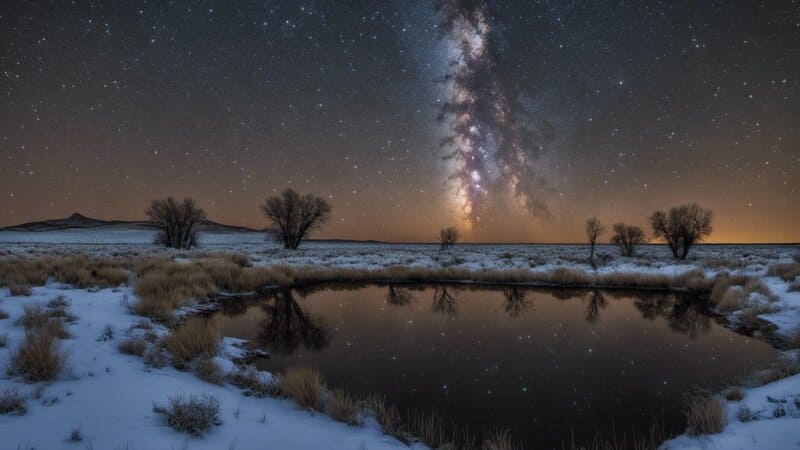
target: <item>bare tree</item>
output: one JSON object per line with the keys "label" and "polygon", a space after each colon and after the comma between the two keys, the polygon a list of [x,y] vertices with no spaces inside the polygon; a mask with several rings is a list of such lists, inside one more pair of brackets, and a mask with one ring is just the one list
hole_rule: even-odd
{"label": "bare tree", "polygon": [[590,246],[590,256],[589,260],[593,267],[595,263],[594,259],[596,240],[600,234],[604,233],[605,229],[601,226],[600,220],[595,217],[590,217],[592,218],[587,219],[585,227]]}
{"label": "bare tree", "polygon": [[656,237],[665,239],[674,257],[682,260],[686,258],[691,247],[705,236],[710,235],[712,231],[712,211],[694,203],[671,207],[668,213],[657,211],[651,216],[650,221]]}
{"label": "bare tree", "polygon": [[455,227],[449,227],[440,230],[439,237],[440,246],[441,250],[445,250],[449,248],[455,244],[460,238],[460,234]]}
{"label": "bare tree", "polygon": [[645,235],[642,229],[636,226],[630,226],[620,222],[615,224],[613,228],[615,234],[611,239],[610,243],[617,245],[620,250],[622,255],[626,257],[630,257],[634,255],[635,250],[635,246],[642,244],[645,240]]}
{"label": "bare tree", "polygon": [[293,250],[298,248],[303,239],[311,232],[325,224],[330,218],[332,206],[324,199],[310,194],[302,196],[292,189],[287,189],[279,196],[269,197],[261,207],[262,210],[269,221],[278,228],[278,239],[283,243],[284,248]]}
{"label": "bare tree", "polygon": [[196,232],[193,227],[207,218],[204,211],[196,206],[195,200],[186,197],[181,203],[171,197],[161,200],[153,200],[146,213],[152,222],[161,230],[157,238],[157,242],[171,248],[189,248],[196,245]]}

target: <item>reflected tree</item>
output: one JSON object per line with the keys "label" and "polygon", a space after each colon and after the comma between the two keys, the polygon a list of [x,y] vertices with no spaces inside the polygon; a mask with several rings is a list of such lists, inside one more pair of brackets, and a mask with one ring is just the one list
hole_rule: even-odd
{"label": "reflected tree", "polygon": [[457,312],[457,305],[458,301],[451,293],[446,285],[440,285],[435,289],[431,310],[436,313],[447,314],[453,317]]}
{"label": "reflected tree", "polygon": [[389,285],[388,292],[386,296],[386,300],[388,304],[395,306],[404,306],[409,304],[415,299],[411,293],[408,289],[400,288],[396,287],[392,285]]}
{"label": "reflected tree", "polygon": [[503,292],[505,299],[504,307],[506,312],[512,318],[517,318],[532,307],[532,301],[527,299],[523,290],[522,290],[517,287],[504,288]]}
{"label": "reflected tree", "polygon": [[263,323],[259,338],[260,342],[267,345],[273,352],[286,354],[290,354],[302,347],[309,350],[320,350],[327,345],[329,338],[328,333],[323,324],[308,315],[295,300],[290,291],[281,291],[276,294],[272,302],[261,305],[268,317]]}
{"label": "reflected tree", "polygon": [[674,302],[674,298],[670,295],[661,293],[652,293],[635,299],[634,304],[641,313],[643,318],[649,320],[653,320],[659,317],[665,317],[670,311]]}
{"label": "reflected tree", "polygon": [[689,339],[694,339],[701,335],[707,334],[710,330],[711,325],[710,321],[710,317],[695,307],[688,301],[676,301],[673,307],[670,311],[667,317],[668,322],[671,329],[682,334],[688,335]]}
{"label": "reflected tree", "polygon": [[592,324],[596,324],[599,320],[599,312],[607,306],[607,301],[600,291],[594,290],[590,295],[585,314],[585,319],[588,323]]}

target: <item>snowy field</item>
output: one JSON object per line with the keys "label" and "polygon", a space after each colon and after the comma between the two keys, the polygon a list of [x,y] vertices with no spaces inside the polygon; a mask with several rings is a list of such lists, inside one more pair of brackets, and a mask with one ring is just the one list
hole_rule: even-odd
{"label": "snowy field", "polygon": [[[404,448],[404,444],[382,434],[374,420],[359,428],[335,422],[325,415],[302,410],[288,400],[245,397],[237,387],[211,385],[188,373],[171,368],[148,369],[140,358],[121,354],[116,347],[142,318],[130,314],[122,298],[134,296],[130,287],[92,292],[51,283],[34,289],[31,297],[11,297],[7,288],[0,289],[0,308],[11,316],[0,321],[0,338],[6,336],[6,346],[0,346],[0,368],[6,367],[12,350],[24,339],[24,329],[17,323],[25,304],[42,303],[63,295],[77,320],[68,327],[70,338],[65,341],[69,367],[52,385],[32,385],[4,372],[0,376],[0,393],[10,388],[28,397],[26,416],[0,415],[0,448],[72,449],[77,448],[119,449],[182,448],[192,449],[259,448],[302,449],[365,449]],[[586,263],[587,249],[584,245],[459,245],[445,252],[429,244],[395,244],[322,241],[306,242],[298,251],[285,251],[260,233],[201,234],[198,250],[171,252],[177,257],[206,252],[247,254],[255,265],[321,266],[376,269],[390,266],[545,271],[560,267],[594,270]],[[642,246],[635,258],[621,258],[613,246],[600,245],[597,271],[678,274],[699,267],[709,276],[725,271],[759,278],[776,295],[775,312],[759,316],[775,325],[777,333],[788,340],[800,331],[800,292],[790,292],[788,282],[766,275],[769,265],[791,262],[800,255],[800,245],[702,245],[694,248],[688,261],[674,261],[665,246]],[[665,444],[665,448],[776,449],[800,447],[800,374],[746,391],[742,402],[727,402],[727,425],[721,434],[696,438],[681,436]],[[97,256],[134,256],[165,252],[153,244],[152,230],[110,230],[66,230],[52,233],[0,232],[0,257],[86,254]],[[165,404],[170,396],[209,393],[221,401],[222,423],[202,438],[191,438],[169,429],[163,416],[153,413],[153,404]],[[229,370],[235,370],[230,360],[238,351],[227,339],[224,353],[217,359]],[[77,445],[68,439],[73,430],[79,429],[82,441]],[[114,330],[113,338],[100,339],[107,324]],[[745,420],[738,419],[744,406],[754,413]],[[737,311],[727,315],[735,322]],[[797,355],[784,352],[787,359]]]}

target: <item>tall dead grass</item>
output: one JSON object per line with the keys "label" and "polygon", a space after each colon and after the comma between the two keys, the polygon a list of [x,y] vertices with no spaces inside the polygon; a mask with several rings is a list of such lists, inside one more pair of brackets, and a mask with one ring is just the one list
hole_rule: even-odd
{"label": "tall dead grass", "polygon": [[777,301],[777,297],[772,293],[770,289],[757,278],[743,275],[724,275],[718,277],[714,280],[710,295],[711,302],[723,311],[731,311],[747,307],[747,302],[751,295],[755,293],[759,294],[771,302]]}
{"label": "tall dead grass", "polygon": [[179,368],[185,368],[193,360],[200,357],[213,357],[218,353],[221,340],[221,334],[217,320],[198,317],[193,317],[175,329],[163,339],[163,344],[173,357],[173,365]]}
{"label": "tall dead grass", "polygon": [[776,276],[780,277],[783,281],[790,282],[794,281],[800,274],[800,262],[793,262],[791,263],[782,263],[776,264],[769,266],[767,272],[767,276]]}
{"label": "tall dead grass", "polygon": [[300,366],[287,369],[279,378],[279,387],[282,394],[295,400],[301,407],[312,410],[323,410],[323,395],[325,391],[325,387],[321,376],[317,370],[309,367]]}
{"label": "tall dead grass", "polygon": [[51,278],[63,283],[75,286],[79,288],[96,287],[107,288],[127,283],[129,277],[127,269],[129,263],[126,259],[98,258],[91,258],[84,255],[61,257],[47,257],[32,259],[21,257],[4,258],[0,260],[0,287],[7,287],[17,289],[21,289],[44,285]]}
{"label": "tall dead grass", "polygon": [[686,433],[691,436],[696,436],[708,434],[715,434],[721,432],[725,425],[725,408],[722,400],[717,397],[709,396],[698,396],[690,399],[687,411],[686,410],[687,428]]}
{"label": "tall dead grass", "polygon": [[50,381],[57,377],[63,368],[65,361],[65,355],[62,349],[58,328],[50,326],[42,326],[26,329],[25,339],[11,355],[9,370],[11,373],[23,376],[28,382],[45,382]]}

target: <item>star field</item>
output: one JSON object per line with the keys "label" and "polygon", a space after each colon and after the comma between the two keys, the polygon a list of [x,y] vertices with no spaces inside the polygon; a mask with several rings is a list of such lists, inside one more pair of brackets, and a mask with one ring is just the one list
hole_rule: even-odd
{"label": "star field", "polygon": [[[519,114],[508,126],[536,125],[537,141],[522,139],[518,144],[540,185],[532,199],[542,210],[520,206],[513,183],[493,187],[482,207],[480,226],[470,226],[447,147],[439,145],[451,130],[437,117],[452,98],[448,84],[441,81],[452,67],[455,35],[444,30],[433,1],[257,2],[178,1],[164,2],[22,2],[0,6],[0,64],[0,116],[0,226],[67,215],[75,211],[103,218],[140,219],[149,200],[168,195],[194,197],[214,220],[257,227],[265,226],[257,206],[264,198],[289,186],[331,199],[335,219],[320,235],[355,239],[432,240],[439,228],[455,223],[464,229],[468,240],[552,242],[582,240],[582,220],[594,214],[607,223],[622,220],[643,226],[652,210],[694,200],[716,211],[714,241],[798,241],[796,200],[800,186],[800,3],[791,1],[745,4],[724,2],[574,3],[541,1],[464,2],[484,5],[494,59],[488,73]],[[514,171],[512,181],[531,181],[533,172]]]}

